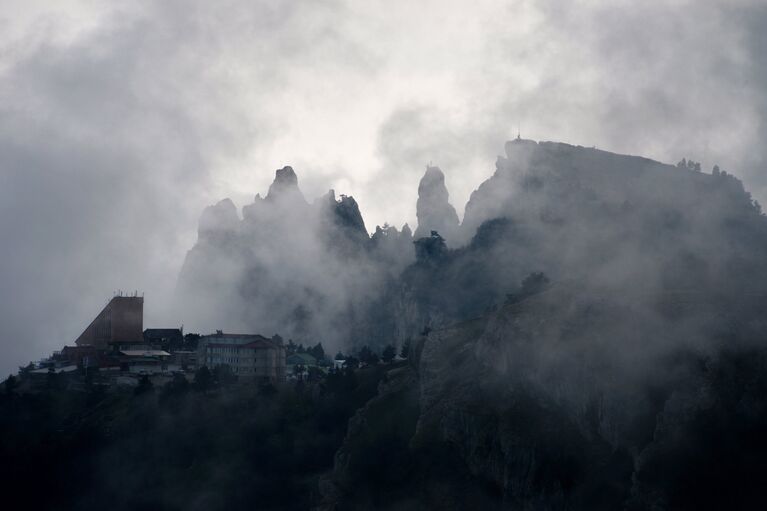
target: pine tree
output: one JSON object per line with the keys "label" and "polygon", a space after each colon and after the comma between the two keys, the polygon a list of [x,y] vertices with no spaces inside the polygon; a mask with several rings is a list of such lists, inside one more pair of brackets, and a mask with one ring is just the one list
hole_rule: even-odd
{"label": "pine tree", "polygon": [[382,358],[384,362],[389,363],[393,360],[396,355],[396,350],[393,345],[390,344],[385,347],[382,353],[381,359]]}
{"label": "pine tree", "polygon": [[407,339],[403,344],[400,351],[400,357],[403,358],[408,358],[409,356],[410,348],[411,344],[410,339]]}

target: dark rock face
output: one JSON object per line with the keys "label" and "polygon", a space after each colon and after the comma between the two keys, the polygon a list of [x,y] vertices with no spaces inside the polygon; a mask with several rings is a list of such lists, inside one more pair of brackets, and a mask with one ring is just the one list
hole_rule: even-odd
{"label": "dark rock face", "polygon": [[[506,157],[498,157],[495,174],[473,192],[467,205],[462,230],[462,239],[469,240],[483,222],[502,217],[517,219],[536,215],[551,223],[561,221],[592,203],[601,202],[618,208],[638,210],[649,215],[652,208],[671,216],[673,210],[688,215],[695,211],[700,222],[717,222],[724,217],[748,215],[752,205],[740,182],[731,176],[712,175],[664,164],[645,158],[615,154],[595,149],[552,142],[537,142],[526,140],[515,140],[506,143]],[[701,200],[710,206],[700,209]]]}
{"label": "dark rock face", "polygon": [[[314,335],[325,329],[340,340],[365,333],[382,342],[401,342],[428,326],[436,327],[478,315],[502,302],[530,273],[543,272],[553,281],[589,275],[587,281],[615,289],[633,289],[650,295],[664,289],[680,292],[713,287],[732,290],[742,286],[756,292],[766,286],[764,267],[767,226],[738,180],[720,171],[712,176],[639,158],[563,144],[517,140],[506,143],[506,157],[499,157],[495,174],[472,194],[463,224],[456,231],[457,217],[449,204],[442,171],[430,166],[419,188],[419,226],[414,247],[408,229],[378,228],[371,239],[355,199],[331,192],[310,206],[298,188],[296,175],[289,166],[278,171],[266,199],[259,198],[243,208],[243,221],[238,221],[231,202],[221,203],[203,215],[201,233],[219,233],[216,244],[202,239],[189,257],[199,263],[185,266],[180,281],[193,282],[207,266],[210,279],[203,292],[224,272],[223,281],[213,287],[242,298],[226,305],[227,310],[241,308],[236,317],[248,316],[253,307],[267,307],[254,297],[277,293],[286,296],[284,307],[293,312],[274,316],[284,321],[315,325],[296,329]],[[452,251],[420,234],[427,222],[443,225],[464,247]],[[336,335],[338,321],[356,333]],[[449,246],[451,237],[434,228]],[[375,321],[368,317],[375,302]],[[419,264],[408,267],[418,256]],[[223,254],[217,263],[216,250]]]}
{"label": "dark rock face", "polygon": [[277,169],[275,178],[268,191],[266,198],[268,200],[275,200],[282,197],[293,195],[300,195],[301,193],[298,187],[298,182],[297,177],[292,167],[286,166],[281,169]]}
{"label": "dark rock face", "polygon": [[[496,174],[472,195],[462,229],[472,233],[465,246],[433,258],[424,253],[402,273],[393,293],[396,335],[416,342],[411,361],[419,396],[418,417],[402,459],[411,460],[393,470],[409,471],[413,502],[389,493],[383,509],[430,507],[463,508],[455,495],[439,502],[430,489],[429,469],[418,464],[421,459],[435,459],[461,477],[482,508],[527,509],[642,510],[748,508],[761,506],[762,467],[767,445],[757,431],[767,428],[764,367],[767,359],[762,312],[767,291],[767,221],[735,177],[703,174],[638,158],[560,144],[515,141],[508,144],[506,158],[499,158]],[[327,499],[342,508],[358,506],[355,475],[342,461],[355,457],[348,444],[333,476],[344,480]],[[371,420],[362,410],[357,424]],[[443,473],[447,486],[457,482]],[[388,388],[382,388],[380,400],[386,400]]]}
{"label": "dark rock face", "polygon": [[229,199],[223,199],[215,205],[205,208],[199,220],[198,233],[198,237],[203,238],[214,237],[228,233],[232,233],[236,231],[239,225],[239,220],[234,203]]}
{"label": "dark rock face", "polygon": [[380,298],[390,291],[392,280],[414,259],[410,231],[400,234],[395,228],[386,226],[374,240],[368,235],[359,207],[354,198],[342,195],[337,200],[333,190],[311,205],[306,201],[298,186],[297,176],[290,166],[278,170],[266,198],[256,196],[254,202],[243,207],[243,219],[239,220],[234,205],[228,199],[206,209],[201,219],[199,241],[189,252],[179,277],[178,300],[185,313],[227,328],[279,332],[299,342],[322,342],[329,349],[346,347],[356,339],[375,339],[382,344],[390,336],[393,329],[388,307]]}
{"label": "dark rock face", "polygon": [[320,200],[326,202],[325,219],[328,225],[328,232],[340,234],[341,238],[329,240],[331,245],[337,244],[346,245],[347,251],[356,249],[360,250],[366,248],[369,237],[358,205],[353,197],[341,195],[340,200],[336,200],[334,190],[331,190]]}
{"label": "dark rock face", "polygon": [[417,239],[414,243],[416,254],[416,260],[420,263],[427,263],[431,261],[438,261],[448,256],[448,251],[444,238],[436,231],[431,231],[431,235]]}
{"label": "dark rock face", "polygon": [[[358,204],[351,198],[331,192],[313,204],[306,203],[291,167],[278,170],[266,199],[259,198],[243,208],[243,220],[237,220],[232,203],[222,203],[205,214],[200,231],[221,233],[216,243],[201,241],[190,253],[191,264],[185,265],[180,282],[204,281],[203,297],[212,289],[227,290],[224,311],[237,325],[248,326],[253,309],[268,308],[264,295],[285,296],[282,313],[267,322],[277,331],[286,331],[277,318],[306,335],[332,336],[331,346],[343,347],[347,339],[367,337],[369,342],[401,343],[427,326],[438,327],[478,315],[502,302],[528,274],[542,271],[552,280],[590,275],[589,281],[616,289],[642,289],[645,294],[668,288],[680,291],[709,286],[763,288],[762,277],[744,280],[736,275],[761,275],[766,227],[739,181],[721,172],[712,176],[639,158],[563,144],[517,140],[506,143],[506,157],[499,157],[495,174],[474,192],[466,208],[466,217],[459,229],[440,170],[430,166],[419,188],[419,231],[413,246],[408,228],[379,227],[370,239]],[[445,227],[464,247],[451,251],[419,233],[430,220]],[[408,266],[419,252],[419,262],[430,260],[436,264]],[[448,247],[452,237],[435,228]],[[347,333],[338,334],[338,321]],[[196,292],[187,286],[186,296]]]}
{"label": "dark rock face", "polygon": [[375,231],[371,237],[371,253],[383,262],[384,266],[389,268],[392,278],[398,278],[403,269],[413,262],[413,241],[412,232],[406,223],[400,232],[395,227],[387,225],[382,226],[377,226]]}
{"label": "dark rock face", "polygon": [[434,326],[471,317],[504,301],[505,296],[516,291],[522,280],[531,273],[543,271],[552,281],[574,278],[616,290],[624,289],[636,294],[714,290],[714,294],[736,296],[738,288],[755,290],[767,288],[767,279],[762,278],[767,246],[767,223],[737,180],[685,170],[640,158],[560,144],[516,141],[509,144],[507,158],[499,158],[496,174],[472,193],[461,230],[467,241],[463,248],[450,251],[437,268],[408,267],[400,281],[398,317],[419,318],[410,335],[426,324]]}
{"label": "dark rock face", "polygon": [[429,166],[418,187],[418,198],[416,208],[417,212],[418,226],[415,233],[416,238],[428,237],[431,231],[439,231],[447,240],[448,244],[453,244],[457,235],[459,220],[456,211],[449,202],[449,195],[445,183],[445,176],[439,168]]}
{"label": "dark rock face", "polygon": [[[494,175],[472,194],[462,226],[453,220],[441,171],[428,171],[419,194],[419,230],[414,243],[409,228],[378,227],[370,238],[355,200],[331,193],[311,205],[296,194],[275,192],[243,209],[243,221],[233,221],[231,203],[221,203],[208,211],[198,244],[191,250],[184,269],[204,294],[220,293],[242,305],[237,315],[257,326],[346,350],[357,345],[414,344],[410,365],[393,374],[378,396],[354,418],[333,474],[322,484],[327,506],[342,509],[494,508],[509,509],[688,509],[745,508],[756,499],[767,450],[762,432],[767,428],[765,323],[762,317],[767,293],[767,221],[737,179],[720,172],[709,175],[644,159],[562,144],[519,140],[508,143]],[[462,248],[447,248],[440,234],[421,236],[422,219],[434,218],[454,229]],[[369,449],[383,445],[375,457],[395,492],[370,483]],[[292,171],[277,179],[292,191]]]}
{"label": "dark rock face", "polygon": [[[408,368],[393,370],[376,398],[360,411],[350,425],[347,439],[338,454],[334,471],[322,484],[326,509],[465,508],[460,496],[446,491],[437,496],[433,490],[435,470],[445,487],[457,485],[484,509],[523,509],[630,510],[748,508],[761,502],[761,465],[767,452],[767,443],[759,432],[767,422],[767,347],[751,348],[746,338],[731,338],[729,346],[698,344],[702,332],[715,332],[726,324],[747,321],[741,306],[717,309],[723,317],[714,319],[704,300],[678,317],[668,318],[657,309],[675,306],[588,291],[575,283],[559,284],[479,318],[426,334],[413,343]],[[399,441],[391,448],[398,463],[380,463],[377,474],[408,473],[396,489],[375,486],[361,494],[357,489],[369,483],[356,469],[354,461],[395,431]],[[399,411],[417,409],[417,420],[410,417],[378,430],[383,403]],[[417,405],[402,398],[417,395]]]}

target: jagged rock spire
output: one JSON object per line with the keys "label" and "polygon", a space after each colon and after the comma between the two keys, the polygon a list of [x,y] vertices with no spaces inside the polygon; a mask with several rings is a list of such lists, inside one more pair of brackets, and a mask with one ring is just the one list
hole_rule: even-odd
{"label": "jagged rock spire", "polygon": [[327,220],[332,227],[331,231],[344,236],[340,237],[336,236],[335,242],[339,244],[342,237],[356,245],[362,246],[368,241],[369,237],[358,204],[352,196],[341,195],[340,200],[336,200],[335,191],[331,189],[321,200],[322,207]]}
{"label": "jagged rock spire", "polygon": [[449,202],[449,194],[445,184],[445,177],[442,171],[436,166],[427,166],[427,170],[420,182],[418,190],[417,211],[418,226],[415,233],[416,238],[427,236],[433,231],[438,231],[449,242],[455,240],[459,224],[459,220],[455,209]]}
{"label": "jagged rock spire", "polygon": [[266,199],[271,201],[279,199],[286,196],[297,195],[303,197],[298,186],[298,180],[296,174],[291,166],[286,166],[281,169],[278,169],[275,174],[275,178],[268,191]]}

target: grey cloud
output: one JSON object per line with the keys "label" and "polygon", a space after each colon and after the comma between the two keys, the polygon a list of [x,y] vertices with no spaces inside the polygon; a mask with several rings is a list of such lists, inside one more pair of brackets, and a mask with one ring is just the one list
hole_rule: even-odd
{"label": "grey cloud", "polygon": [[[511,138],[521,124],[523,137],[547,140],[559,140],[631,154],[639,154],[672,163],[684,157],[694,158],[708,168],[717,163],[744,178],[759,198],[763,197],[764,153],[758,128],[764,123],[764,73],[760,71],[762,26],[757,15],[760,9],[755,1],[724,5],[718,2],[672,3],[593,2],[576,4],[554,0],[533,4],[516,3],[496,10],[494,19],[488,23],[481,60],[470,65],[471,72],[458,77],[460,102],[450,107],[404,104],[380,128],[378,150],[383,155],[381,177],[403,174],[413,182],[424,163],[434,159],[444,170],[458,209],[478,183],[492,172],[492,163],[504,137]],[[515,24],[523,23],[526,10],[534,12],[528,30],[514,31]],[[456,106],[469,112],[455,115]]]}
{"label": "grey cloud", "polygon": [[[269,186],[274,168],[294,163],[311,197],[339,182],[353,189],[371,232],[376,224],[414,222],[417,184],[429,160],[443,169],[452,203],[460,216],[470,193],[492,173],[496,156],[521,122],[524,137],[560,140],[674,162],[684,156],[720,166],[742,177],[758,198],[764,199],[765,132],[767,76],[763,59],[765,10],[760,1],[718,2],[478,2],[470,7],[458,2],[410,6],[412,17],[425,22],[401,23],[402,9],[387,5],[385,17],[376,5],[336,1],[281,4],[232,0],[214,6],[204,1],[140,2],[104,15],[95,26],[62,42],[55,37],[56,22],[34,25],[0,51],[0,230],[3,237],[0,302],[3,325],[0,373],[72,340],[93,312],[115,289],[130,287],[146,291],[148,322],[182,322],[184,318],[162,312],[203,207],[227,196],[250,197]],[[338,128],[342,116],[370,115],[370,125],[380,124],[375,140],[355,139],[349,128]],[[327,132],[344,160],[311,152],[313,138]],[[285,135],[298,146],[273,150]],[[240,189],[230,190],[236,180],[245,181]]]}
{"label": "grey cloud", "polygon": [[[225,46],[237,40],[221,41],[226,23],[235,18],[216,20],[205,2],[144,6],[139,12],[109,16],[102,26],[66,45],[47,41],[16,44],[3,54],[5,65],[0,76],[0,231],[5,242],[2,247],[0,317],[3,325],[0,372],[7,373],[20,364],[70,343],[113,291],[146,291],[146,322],[180,324],[185,318],[169,315],[165,305],[173,291],[185,251],[194,239],[195,219],[209,198],[210,168],[221,154],[237,153],[256,140],[266,142],[278,127],[265,118],[253,126],[253,117],[243,115],[233,93],[238,83],[227,80]],[[231,16],[242,16],[239,37],[251,30],[283,31],[279,23],[296,15],[288,10],[240,5]],[[280,76],[256,68],[258,87],[265,91],[280,86]],[[286,46],[285,53],[297,52],[302,39],[284,36],[296,44]],[[280,49],[256,46],[256,53]]]}
{"label": "grey cloud", "polygon": [[767,150],[764,143],[767,138],[767,96],[764,92],[767,88],[767,63],[763,57],[767,52],[767,34],[764,28],[767,23],[767,6],[755,3],[747,8],[736,12],[737,21],[743,23],[745,27],[743,37],[749,53],[753,58],[748,61],[747,72],[744,79],[750,88],[755,91],[753,108],[758,111],[758,123],[755,134],[757,142],[744,157],[746,158],[746,166],[749,172],[746,176],[747,180],[759,187],[759,195],[762,200],[765,196],[764,191],[767,187]]}

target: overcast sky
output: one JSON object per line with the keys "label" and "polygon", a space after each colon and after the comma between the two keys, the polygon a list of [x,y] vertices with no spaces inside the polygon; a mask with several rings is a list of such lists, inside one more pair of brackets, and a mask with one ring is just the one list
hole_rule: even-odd
{"label": "overcast sky", "polygon": [[493,172],[495,158],[520,125],[524,138],[561,141],[675,162],[685,156],[701,162],[706,170],[715,163],[743,178],[756,198],[767,199],[767,57],[767,4],[763,1],[544,0],[488,1],[223,1],[183,0],[155,2],[0,0],[0,375],[71,343],[116,290],[145,292],[145,326],[210,330],[227,325],[194,325],[194,318],[171,317],[165,308],[186,251],[195,242],[197,219],[204,206],[230,196],[240,208],[268,188],[276,169],[290,163],[297,171],[302,189],[310,200],[331,188],[357,198],[370,231],[383,222],[414,225],[417,184],[429,161],[444,169],[452,201],[461,216],[470,192]]}

